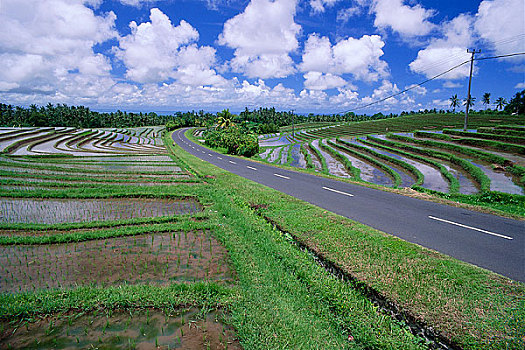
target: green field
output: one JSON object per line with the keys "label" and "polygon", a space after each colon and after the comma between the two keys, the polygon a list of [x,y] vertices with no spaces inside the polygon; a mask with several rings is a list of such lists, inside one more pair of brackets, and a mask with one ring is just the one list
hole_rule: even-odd
{"label": "green field", "polygon": [[[165,134],[164,141],[169,158],[163,161],[181,169],[171,175],[146,168],[136,173],[106,173],[103,164],[122,162],[130,166],[146,166],[144,159],[109,159],[105,157],[6,157],[4,161],[18,166],[2,170],[0,196],[5,203],[15,202],[21,209],[31,200],[31,210],[48,210],[56,201],[70,209],[69,219],[47,223],[23,222],[23,209],[9,222],[0,223],[0,257],[3,280],[0,297],[1,345],[22,348],[97,347],[111,339],[116,346],[173,348],[196,341],[214,348],[277,349],[426,349],[429,341],[413,334],[408,326],[433,330],[438,340],[467,349],[521,349],[525,344],[525,288],[522,284],[375,230],[221,170],[184,152]],[[109,206],[106,212],[94,214],[91,206],[81,212],[72,202],[117,200],[136,209],[134,217],[121,217],[117,206]],[[188,213],[165,211],[169,204],[187,200],[197,203]],[[91,213],[91,222],[76,222],[70,217],[87,215]],[[395,305],[397,318],[377,305]],[[146,206],[156,201],[160,203],[154,210]],[[151,164],[159,163],[160,158],[151,158]],[[137,197],[145,203],[135,205]]]}

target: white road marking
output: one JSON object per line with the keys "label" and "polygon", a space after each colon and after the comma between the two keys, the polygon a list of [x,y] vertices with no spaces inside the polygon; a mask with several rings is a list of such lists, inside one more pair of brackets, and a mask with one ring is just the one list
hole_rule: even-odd
{"label": "white road marking", "polygon": [[208,154],[210,156],[214,156],[212,154]]}
{"label": "white road marking", "polygon": [[274,176],[275,176],[286,179],[290,179],[291,178],[283,175],[278,174],[274,174]]}
{"label": "white road marking", "polygon": [[229,163],[234,164],[238,164],[235,162],[230,160]]}
{"label": "white road marking", "polygon": [[435,217],[429,215],[428,217],[431,219],[443,222],[461,227],[477,231],[488,234],[494,236],[510,240],[514,239],[511,237],[496,233],[478,228],[469,226],[451,221]]}
{"label": "white road marking", "polygon": [[220,160],[222,160],[224,158],[218,157],[216,157]]}
{"label": "white road marking", "polygon": [[333,192],[344,195],[352,197],[355,195],[348,193],[341,191],[326,187],[322,187],[323,189]]}
{"label": "white road marking", "polygon": [[257,170],[257,169],[253,167],[249,166],[245,166],[248,168],[252,170],[258,171]]}

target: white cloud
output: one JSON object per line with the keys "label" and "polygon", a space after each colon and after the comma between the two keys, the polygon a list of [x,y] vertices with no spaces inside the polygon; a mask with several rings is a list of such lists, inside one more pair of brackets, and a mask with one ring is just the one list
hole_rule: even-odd
{"label": "white cloud", "polygon": [[[472,34],[472,17],[465,15],[459,15],[451,21],[444,23],[441,29],[442,33],[442,37],[431,41],[427,48],[419,51],[416,59],[408,65],[413,72],[422,74],[429,78],[440,74],[449,69],[470,59],[471,55],[467,53],[467,49],[474,41]],[[463,78],[469,76],[469,65],[466,64],[440,77],[439,79],[450,80]]]}
{"label": "white cloud", "polygon": [[497,54],[505,54],[517,52],[523,52],[525,47],[525,3],[521,0],[495,0],[493,1],[482,1],[475,17],[475,28],[481,38],[488,42]]}
{"label": "white cloud", "polygon": [[388,64],[380,59],[383,54],[382,50],[384,43],[379,35],[365,35],[359,39],[350,37],[340,41],[336,44],[332,46],[328,38],[320,36],[316,34],[311,34],[306,42],[300,67],[301,71],[306,72],[311,72],[330,73],[334,75],[352,74],[356,80],[375,81],[380,78],[388,76]]}
{"label": "white cloud", "polygon": [[374,25],[378,28],[390,28],[394,31],[404,36],[410,37],[426,35],[433,29],[434,25],[427,20],[434,14],[435,11],[424,9],[421,5],[417,4],[413,6],[405,5],[403,0],[374,0],[371,9],[375,16]]}
{"label": "white cloud", "polygon": [[151,3],[156,1],[158,0],[119,0],[122,4],[131,6],[138,7],[145,3]]}
{"label": "white cloud", "polygon": [[314,13],[322,13],[325,11],[325,7],[331,7],[335,5],[335,3],[339,1],[340,0],[310,0],[309,3]]}
{"label": "white cloud", "polygon": [[337,13],[337,21],[341,22],[345,24],[349,21],[351,17],[361,15],[363,8],[360,6],[355,6],[348,8],[339,10]]}
{"label": "white cloud", "polygon": [[227,21],[224,26],[223,32],[219,35],[219,44],[235,49],[234,56],[230,63],[232,70],[236,72],[245,74],[249,77],[270,78],[281,78],[287,76],[295,71],[292,58],[288,55],[298,48],[297,36],[302,28],[293,21],[296,11],[296,0],[252,0],[243,12]]}
{"label": "white cloud", "polygon": [[155,83],[169,80],[171,77],[189,85],[205,85],[222,83],[223,78],[217,75],[212,67],[216,62],[215,49],[207,46],[198,48],[194,42],[198,40],[199,32],[183,19],[178,26],[173,26],[169,18],[156,7],[150,10],[150,22],[142,23],[138,26],[134,21],[130,23],[131,34],[119,39],[119,48],[115,48],[115,53],[124,63],[127,69],[126,76],[131,80],[142,83]]}
{"label": "white cloud", "polygon": [[346,85],[346,81],[339,76],[335,76],[330,73],[324,74],[319,72],[311,71],[304,75],[305,80],[304,85],[306,89],[313,90],[325,90],[329,89],[342,87]]}
{"label": "white cloud", "polygon": [[[98,90],[103,91],[113,83],[109,75],[111,68],[108,58],[93,51],[93,46],[118,36],[113,27],[116,17],[113,11],[98,17],[86,4],[96,6],[99,1],[65,0],[3,0],[0,15],[2,26],[0,33],[0,60],[3,64],[0,74],[0,89],[4,91],[15,89],[20,93],[29,94],[41,93],[61,95],[65,90],[82,97],[90,94],[90,86],[99,83]],[[77,84],[77,89],[70,90],[70,82]]]}
{"label": "white cloud", "polygon": [[422,96],[426,95],[427,91],[427,89],[426,88],[422,86],[418,86],[414,84],[408,86],[406,86],[405,89],[412,89],[408,91]]}
{"label": "white cloud", "polygon": [[457,88],[462,87],[462,84],[450,81],[446,81],[443,83],[443,87],[446,88]]}
{"label": "white cloud", "polygon": [[515,84],[515,89],[525,89],[525,82],[522,82],[518,83],[516,86]]}

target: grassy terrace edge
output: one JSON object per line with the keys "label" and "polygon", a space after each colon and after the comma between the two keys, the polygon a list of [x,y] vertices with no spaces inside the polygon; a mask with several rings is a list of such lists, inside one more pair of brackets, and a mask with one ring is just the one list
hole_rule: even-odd
{"label": "grassy terrace edge", "polygon": [[[525,285],[475,266],[408,242],[331,213],[299,200],[231,174],[226,174],[188,154],[184,154],[185,161],[190,167],[203,169],[216,178],[213,182],[222,187],[228,187],[236,200],[240,201],[243,206],[252,208],[254,214],[273,222],[300,242],[359,281],[379,292],[401,308],[435,329],[452,342],[465,349],[494,348],[523,348],[525,344]],[[178,152],[185,152],[177,146],[170,146]]]}

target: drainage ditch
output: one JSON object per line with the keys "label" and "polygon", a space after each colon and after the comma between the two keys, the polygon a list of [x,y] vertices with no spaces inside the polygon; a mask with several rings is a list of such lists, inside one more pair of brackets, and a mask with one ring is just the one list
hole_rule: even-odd
{"label": "drainage ditch", "polygon": [[430,326],[419,320],[414,316],[399,307],[376,290],[370,287],[349,274],[333,263],[327,260],[322,256],[301,242],[292,234],[286,231],[278,224],[271,219],[263,215],[257,210],[265,205],[256,205],[252,207],[257,215],[262,217],[276,229],[280,231],[289,242],[310,255],[314,260],[318,264],[331,274],[341,280],[346,282],[355,290],[359,292],[368,299],[384,314],[389,316],[406,325],[411,333],[423,339],[429,349],[444,350],[461,350],[462,348],[457,344],[442,336]]}

